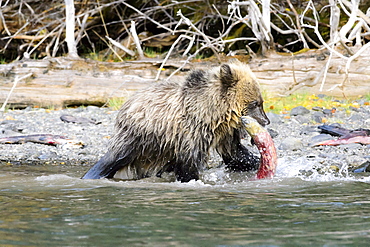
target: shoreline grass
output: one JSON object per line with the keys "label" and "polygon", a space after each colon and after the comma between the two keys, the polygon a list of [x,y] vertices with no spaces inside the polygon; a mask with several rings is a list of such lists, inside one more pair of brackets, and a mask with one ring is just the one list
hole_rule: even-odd
{"label": "shoreline grass", "polygon": [[[264,108],[266,112],[272,112],[278,114],[285,114],[295,107],[299,106],[303,106],[310,110],[314,107],[319,107],[325,109],[343,109],[347,111],[350,110],[351,107],[358,108],[362,105],[370,105],[370,94],[349,99],[339,98],[328,96],[318,95],[306,93],[293,94],[289,96],[281,97],[268,97],[264,91],[263,96],[264,100]],[[114,110],[118,110],[121,106],[128,98],[122,97],[116,97],[108,100],[107,106]]]}
{"label": "shoreline grass", "polygon": [[325,109],[340,109],[348,111],[351,107],[358,108],[362,105],[370,105],[370,94],[353,98],[343,99],[345,98],[338,98],[330,96],[310,94],[306,93],[293,94],[289,96],[283,97],[271,97],[273,98],[266,97],[266,93],[262,93],[265,100],[264,104],[264,108],[266,112],[272,112],[278,114],[285,114],[289,111],[295,107],[299,106],[303,106],[310,110],[314,107],[317,107]]}

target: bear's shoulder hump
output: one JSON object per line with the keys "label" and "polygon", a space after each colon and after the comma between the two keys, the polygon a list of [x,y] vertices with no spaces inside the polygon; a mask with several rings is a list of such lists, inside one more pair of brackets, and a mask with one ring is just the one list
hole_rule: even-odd
{"label": "bear's shoulder hump", "polygon": [[207,84],[208,78],[207,72],[199,69],[200,70],[194,70],[188,74],[188,75],[185,81],[185,86],[188,87],[199,87]]}

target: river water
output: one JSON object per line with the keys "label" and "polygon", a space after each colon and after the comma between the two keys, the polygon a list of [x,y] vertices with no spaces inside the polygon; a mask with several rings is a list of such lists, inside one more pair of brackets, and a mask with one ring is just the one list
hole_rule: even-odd
{"label": "river water", "polygon": [[79,179],[87,167],[49,166],[1,166],[0,183],[0,246],[368,246],[370,242],[370,175],[363,174],[349,175],[320,174],[312,170],[303,174],[302,168],[307,170],[308,162],[304,160],[289,161],[280,159],[277,174],[273,180],[254,180],[244,174],[229,174],[219,168],[208,171],[204,176],[203,181],[192,181],[186,184],[164,181],[157,179],[146,179],[137,181],[87,180]]}

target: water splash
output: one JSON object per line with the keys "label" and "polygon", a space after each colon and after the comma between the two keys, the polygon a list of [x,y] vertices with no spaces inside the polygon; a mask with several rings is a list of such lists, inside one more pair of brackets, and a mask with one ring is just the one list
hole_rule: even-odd
{"label": "water splash", "polygon": [[[39,185],[46,187],[57,187],[64,188],[76,186],[83,188],[91,188],[111,186],[118,187],[132,187],[147,188],[160,187],[192,189],[206,189],[223,187],[231,188],[241,186],[251,187],[266,186],[281,186],[287,183],[289,184],[301,181],[306,182],[354,181],[370,183],[370,176],[365,176],[368,174],[355,174],[347,172],[347,167],[344,162],[338,172],[327,168],[331,161],[326,158],[313,157],[313,158],[302,156],[304,157],[284,156],[278,160],[276,175],[273,179],[269,179],[255,180],[255,172],[243,172],[237,173],[229,172],[222,166],[213,167],[201,173],[201,179],[197,181],[191,181],[188,183],[182,183],[175,180],[174,176],[170,176],[163,178],[154,177],[133,181],[123,181],[107,179],[93,180],[81,180],[78,175],[53,174],[34,177],[29,181],[24,183]],[[20,181],[18,176],[17,181]]]}
{"label": "water splash", "polygon": [[76,179],[67,175],[61,174],[53,174],[51,175],[45,175],[39,176],[35,178],[35,181],[53,181],[60,180],[58,181],[63,180],[69,180],[74,179],[72,180]]}
{"label": "water splash", "polygon": [[329,161],[316,158],[312,159],[313,158],[301,157],[297,158],[291,157],[284,157],[279,159],[277,168],[276,177],[281,178],[299,178],[305,181],[319,182],[340,181],[355,181],[368,182],[370,181],[370,177],[365,177],[360,175],[348,173],[348,165],[344,163],[338,171],[331,170],[327,165],[322,164]]}

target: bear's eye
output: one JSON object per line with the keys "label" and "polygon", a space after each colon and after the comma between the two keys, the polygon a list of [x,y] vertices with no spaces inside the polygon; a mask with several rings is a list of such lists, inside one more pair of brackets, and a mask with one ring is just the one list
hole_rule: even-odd
{"label": "bear's eye", "polygon": [[258,107],[258,102],[257,101],[253,101],[249,103],[248,106],[249,109],[253,109]]}

